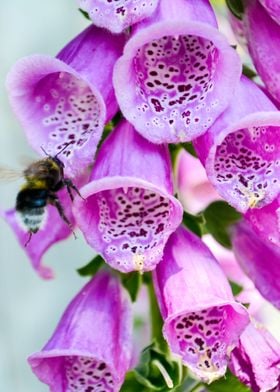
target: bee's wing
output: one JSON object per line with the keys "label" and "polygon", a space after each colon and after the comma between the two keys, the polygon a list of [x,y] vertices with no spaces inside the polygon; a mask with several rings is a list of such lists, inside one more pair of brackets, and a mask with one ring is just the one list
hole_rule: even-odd
{"label": "bee's wing", "polygon": [[0,166],[0,183],[3,182],[15,181],[23,177],[23,171],[21,170],[16,170],[11,168]]}

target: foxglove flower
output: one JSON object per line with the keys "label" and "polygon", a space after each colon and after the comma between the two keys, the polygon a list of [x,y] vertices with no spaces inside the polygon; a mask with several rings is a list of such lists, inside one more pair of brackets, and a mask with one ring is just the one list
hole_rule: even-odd
{"label": "foxglove flower", "polygon": [[[269,15],[264,7],[257,1],[254,0],[246,2],[244,22],[246,38],[247,38],[249,52],[259,75],[262,79],[270,93],[280,102],[280,77],[279,64],[280,26]],[[263,4],[268,2],[263,1]]]}
{"label": "foxglove flower", "polygon": [[207,234],[203,236],[203,241],[208,247],[213,254],[220,265],[223,271],[229,280],[236,283],[242,287],[242,291],[235,296],[236,300],[241,303],[246,304],[250,315],[254,315],[254,317],[259,317],[261,309],[265,302],[264,298],[260,295],[259,291],[255,288],[254,284],[248,277],[244,272],[237,261],[232,250],[227,249],[223,247],[217,242],[216,242],[212,236]]}
{"label": "foxglove flower", "polygon": [[280,309],[280,248],[263,241],[250,227],[245,221],[235,226],[232,231],[232,238],[233,250],[237,260],[245,272],[253,282],[264,298],[271,302],[276,308]]}
{"label": "foxglove flower", "polygon": [[124,115],[144,137],[153,142],[160,143],[170,142],[174,143],[190,140],[205,132],[227,106],[241,73],[240,61],[237,55],[217,29],[215,16],[208,0],[192,0],[188,1],[172,0],[172,6],[169,0],[161,0],[155,13],[150,17],[133,28],[132,35],[125,47],[123,56],[117,61],[114,73],[114,84],[117,98],[121,109]]}
{"label": "foxglove flower", "polygon": [[[67,224],[63,221],[55,207],[49,204],[45,209],[45,213],[44,220],[40,229],[37,233],[32,235],[30,242],[28,242],[29,234],[24,226],[18,213],[14,208],[7,211],[0,212],[1,216],[6,220],[15,234],[20,245],[25,250],[26,254],[30,260],[32,266],[41,278],[46,279],[52,279],[54,276],[53,272],[51,268],[43,265],[42,260],[43,256],[52,245],[70,236],[72,231]],[[74,227],[75,223],[72,212],[72,208],[69,196],[65,190],[59,192],[59,198],[64,210],[65,214]]]}
{"label": "foxglove flower", "polygon": [[32,355],[28,359],[33,371],[40,380],[49,386],[51,392],[92,391],[119,391],[126,372],[130,366],[132,347],[131,348],[132,328],[131,304],[117,278],[106,272],[101,272],[92,279],[71,302],[62,317],[52,337],[41,351]]}
{"label": "foxglove flower", "polygon": [[280,387],[280,344],[269,332],[262,327],[250,323],[242,334],[238,345],[232,352],[229,366],[232,372],[246,385],[250,387],[253,392],[259,392],[278,391]]}
{"label": "foxglove flower", "polygon": [[53,156],[65,148],[58,157],[64,162],[66,175],[72,177],[80,173],[93,159],[97,144],[101,136],[105,121],[110,120],[117,110],[117,105],[112,84],[112,70],[116,59],[120,56],[124,42],[124,35],[119,35],[112,38],[111,34],[92,25],[75,38],[54,58],[44,55],[34,55],[21,59],[15,65],[8,76],[7,85],[11,103],[14,110],[21,122],[28,140],[31,145],[38,153],[42,154],[42,146],[47,153]]}
{"label": "foxglove flower", "polygon": [[280,4],[279,0],[259,0],[259,1],[263,6],[271,17],[279,24],[280,24]]}
{"label": "foxglove flower", "polygon": [[105,0],[78,0],[79,7],[83,10],[87,12],[95,25],[109,29],[112,33],[119,33],[134,24],[151,15],[155,10],[159,0],[123,0],[119,1]]}
{"label": "foxglove flower", "polygon": [[163,333],[170,347],[172,352],[181,356],[184,364],[188,366],[199,378],[208,383],[220,377],[225,373],[227,364],[227,356],[238,341],[240,334],[248,323],[248,317],[247,310],[240,304],[235,302],[228,282],[220,267],[207,247],[197,236],[180,227],[170,238],[166,246],[163,258],[153,273],[156,293],[164,322]]}
{"label": "foxglove flower", "polygon": [[179,199],[186,210],[194,214],[196,214],[208,206],[207,205],[216,200],[220,199],[220,197],[208,179],[204,168],[199,160],[187,152],[183,149],[181,149],[176,158],[175,165],[175,175],[176,187]]}
{"label": "foxglove flower", "polygon": [[255,232],[262,240],[267,241],[271,243],[280,248],[280,197],[279,197],[268,205],[260,209],[255,209],[251,210],[246,213],[245,217],[250,224],[253,228]]}
{"label": "foxglove flower", "polygon": [[279,192],[280,166],[279,152],[280,144],[280,114],[276,108],[261,90],[247,78],[242,77],[239,85],[228,109],[220,116],[207,133],[194,141],[195,148],[205,168],[209,179],[215,187],[220,195],[239,211],[244,213],[251,208],[260,208],[272,202],[277,196]]}
{"label": "foxglove flower", "polygon": [[182,206],[172,195],[173,191],[170,160],[166,146],[159,146],[151,144],[139,135],[128,122],[122,121],[100,148],[89,183],[80,189],[81,194],[86,201],[78,197],[74,200],[74,216],[87,241],[112,267],[124,272],[136,270],[143,271],[152,270],[162,257],[163,249],[169,236],[178,226],[182,219]]}

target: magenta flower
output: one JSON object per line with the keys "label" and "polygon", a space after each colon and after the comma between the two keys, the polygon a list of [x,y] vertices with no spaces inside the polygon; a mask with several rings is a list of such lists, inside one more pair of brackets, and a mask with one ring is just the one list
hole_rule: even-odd
{"label": "magenta flower", "polygon": [[280,248],[280,196],[268,205],[260,209],[256,209],[250,210],[246,213],[245,217],[250,223],[257,235],[263,240],[273,244]]}
{"label": "magenta flower", "polygon": [[250,387],[253,392],[257,392],[278,391],[280,387],[280,344],[269,332],[260,326],[256,326],[250,323],[242,334],[238,345],[232,352],[229,366],[232,372],[246,385]]}
{"label": "magenta flower", "polygon": [[275,107],[262,91],[248,79],[243,77],[228,109],[220,116],[207,133],[194,141],[195,148],[205,168],[209,179],[215,187],[220,195],[238,210],[244,213],[251,208],[262,207],[270,203],[275,199],[279,192],[280,166],[279,154],[280,142],[280,114]]}
{"label": "magenta flower", "polygon": [[279,24],[280,22],[280,4],[279,0],[259,0],[259,1],[263,6],[272,18]]}
{"label": "magenta flower", "polygon": [[[262,79],[270,93],[280,102],[280,81],[279,58],[280,32],[280,27],[270,16],[262,5],[257,0],[247,2],[245,10],[244,23],[249,52],[259,75]],[[280,16],[279,11],[273,16],[277,16],[279,22],[279,16]],[[263,4],[267,3],[267,9],[268,7],[268,1],[262,1]],[[278,1],[278,9],[280,7]]]}
{"label": "magenta flower", "polygon": [[116,59],[120,56],[124,42],[124,35],[112,36],[104,30],[91,26],[85,30],[68,44],[55,58],[44,55],[34,55],[19,60],[8,75],[7,83],[11,104],[22,124],[27,138],[31,145],[38,153],[42,154],[41,146],[52,156],[68,145],[70,145],[58,157],[64,162],[66,175],[72,177],[80,173],[93,159],[97,144],[100,139],[105,121],[110,120],[117,110],[117,105],[112,84],[112,70]]}
{"label": "magenta flower", "polygon": [[78,197],[74,200],[74,216],[87,241],[112,267],[124,272],[136,270],[145,271],[152,270],[162,257],[164,246],[169,236],[178,226],[182,219],[182,206],[172,195],[173,191],[169,155],[166,146],[159,146],[151,144],[139,135],[128,122],[122,121],[103,144],[97,157],[89,183],[79,190],[86,201]]}
{"label": "magenta flower", "polygon": [[204,168],[201,162],[183,149],[181,149],[176,158],[175,167],[175,178],[178,197],[185,209],[191,213],[196,214],[206,208],[208,204],[216,200],[220,199],[220,197],[208,179]]}
{"label": "magenta flower", "polygon": [[247,304],[250,315],[254,315],[256,317],[260,313],[261,309],[265,302],[264,298],[260,295],[259,291],[255,288],[254,284],[248,277],[242,269],[236,259],[233,252],[223,247],[218,243],[214,239],[211,235],[203,235],[203,241],[208,247],[213,254],[220,265],[223,271],[229,280],[236,283],[242,287],[242,291],[238,294],[234,296],[239,303]]}
{"label": "magenta flower", "polygon": [[153,142],[158,143],[171,142],[175,143],[190,140],[204,133],[228,105],[241,72],[239,59],[237,55],[217,29],[215,16],[208,0],[192,0],[188,1],[172,0],[172,7],[169,0],[161,0],[156,11],[150,18],[139,24],[133,29],[131,37],[125,46],[123,56],[117,61],[114,73],[114,84],[117,98],[121,109],[124,115],[144,137]]}
{"label": "magenta flower", "polygon": [[280,248],[263,241],[250,227],[244,220],[232,229],[232,238],[233,250],[237,260],[245,272],[254,283],[256,287],[262,295],[276,307],[280,310]]}
{"label": "magenta flower", "polygon": [[237,343],[241,333],[249,321],[247,311],[243,306],[234,300],[230,286],[218,263],[204,243],[196,236],[183,228],[179,228],[170,238],[166,246],[163,259],[158,265],[153,274],[157,297],[164,322],[163,333],[173,353],[180,355],[184,363],[202,380],[209,383],[225,374],[227,363],[227,356]]}
{"label": "magenta flower", "polygon": [[132,328],[131,305],[127,296],[116,277],[106,272],[101,272],[90,281],[71,302],[64,313],[52,337],[41,351],[32,355],[27,359],[33,371],[40,380],[49,386],[51,392],[92,391],[101,391],[105,390],[109,392],[118,391],[124,380],[124,376],[130,365],[132,349]]}
{"label": "magenta flower", "polygon": [[78,0],[79,7],[83,10],[87,12],[95,25],[109,29],[112,33],[120,33],[126,28],[134,24],[151,15],[155,10],[159,0],[123,0],[119,1],[105,0]]}
{"label": "magenta flower", "polygon": [[[45,210],[44,222],[41,229],[37,233],[33,235],[30,242],[25,246],[29,238],[29,234],[26,228],[23,224],[17,212],[14,208],[7,211],[0,211],[1,215],[7,222],[16,235],[19,243],[23,248],[30,260],[32,266],[42,279],[52,279],[54,276],[52,269],[42,264],[42,259],[47,250],[54,244],[70,236],[71,230],[59,215],[57,210],[53,205],[48,205]],[[72,212],[72,205],[66,190],[59,191],[59,198],[64,210],[65,214],[74,227],[75,221]]]}

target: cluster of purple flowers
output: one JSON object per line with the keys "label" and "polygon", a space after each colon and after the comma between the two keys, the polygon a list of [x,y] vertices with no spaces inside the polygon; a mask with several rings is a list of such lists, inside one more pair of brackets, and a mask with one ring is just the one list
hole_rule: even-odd
{"label": "cluster of purple flowers", "polygon": [[[63,150],[59,156],[65,167],[65,173],[79,188],[81,194],[71,203],[66,191],[59,191],[59,197],[71,222],[81,230],[88,243],[112,269],[103,269],[94,276],[69,305],[52,337],[42,351],[28,358],[34,374],[53,391],[119,391],[126,373],[132,366],[132,323],[131,300],[113,269],[123,273],[152,271],[152,280],[163,321],[162,332],[171,352],[177,355],[199,380],[210,383],[224,375],[228,365],[232,372],[254,391],[267,391],[280,386],[280,344],[253,320],[258,301],[268,300],[280,310],[280,168],[280,77],[279,58],[280,32],[280,1],[245,0],[243,20],[237,22],[231,15],[231,22],[242,36],[264,85],[260,86],[243,75],[241,61],[236,51],[219,31],[214,12],[208,0],[79,0],[80,7],[94,22],[63,48],[55,58],[44,55],[34,55],[19,60],[8,75],[7,85],[11,104],[24,129],[28,142],[41,155],[43,149],[52,156]],[[230,231],[234,255],[230,251],[231,264],[225,262],[212,246],[182,225],[183,211],[197,215],[209,202],[222,198],[242,214],[242,218]],[[54,207],[48,205],[46,224],[25,248],[33,267],[43,279],[52,278],[52,270],[42,264],[42,257],[49,247],[72,234]],[[172,167],[168,144],[180,144],[193,141],[198,160],[182,149],[175,159],[176,199],[174,192]],[[18,224],[16,211],[12,209],[4,214],[23,246],[29,234]],[[122,117],[99,147],[104,127],[120,110]],[[239,296],[234,297],[228,279],[241,283],[244,290]],[[249,277],[245,277],[236,260]]]}

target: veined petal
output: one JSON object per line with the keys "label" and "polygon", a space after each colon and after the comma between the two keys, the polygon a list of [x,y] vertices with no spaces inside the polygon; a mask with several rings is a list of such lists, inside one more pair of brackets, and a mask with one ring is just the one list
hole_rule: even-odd
{"label": "veined petal", "polygon": [[176,187],[179,199],[186,210],[194,214],[196,214],[204,209],[207,205],[216,200],[220,199],[220,197],[213,186],[208,179],[204,168],[201,162],[183,149],[177,154],[175,165],[175,177]]}
{"label": "veined petal", "polygon": [[280,5],[279,0],[259,0],[259,1],[263,6],[272,18],[279,24],[280,24]]}
{"label": "veined petal", "polygon": [[280,102],[280,79],[279,60],[280,30],[280,26],[273,20],[259,1],[254,0],[246,3],[244,19],[245,32],[248,43],[248,49],[258,73],[262,79],[270,93]]}
{"label": "veined petal", "polygon": [[280,114],[272,103],[262,91],[248,79],[243,76],[230,105],[205,134],[194,141],[195,148],[205,168],[209,179],[220,195],[238,210],[244,213],[251,208],[260,208],[272,202],[277,196],[279,192],[280,174],[280,161],[279,157],[280,139]]}
{"label": "veined petal", "polygon": [[61,319],[52,337],[41,351],[32,355],[27,359],[33,371],[41,381],[49,386],[51,392],[94,391],[103,391],[114,392],[119,391],[126,372],[130,366],[132,347],[132,327],[131,304],[118,279],[107,272],[100,272],[87,284],[68,306]]}
{"label": "veined petal", "polygon": [[[52,269],[42,264],[42,258],[49,248],[54,244],[70,236],[72,232],[71,230],[59,215],[58,211],[54,206],[48,205],[45,209],[44,217],[41,228],[37,233],[33,234],[29,243],[25,246],[29,237],[26,227],[24,226],[18,213],[14,208],[4,212],[1,212],[1,216],[6,220],[15,234],[19,243],[22,247],[30,260],[32,266],[42,279],[52,279],[54,276]],[[72,208],[69,196],[64,190],[59,193],[59,198],[64,210],[65,214],[74,227],[75,221],[72,212]]]}
{"label": "veined petal", "polygon": [[253,282],[264,298],[271,302],[274,306],[280,309],[280,249],[271,243],[263,241],[251,228],[245,221],[235,226],[232,231],[232,238],[233,250],[237,260],[245,272]]}
{"label": "veined petal", "polygon": [[155,288],[158,301],[164,321],[163,333],[173,353],[180,355],[184,363],[202,380],[209,383],[220,377],[225,373],[227,364],[227,357],[232,349],[237,343],[240,335],[249,321],[247,311],[241,304],[235,302],[228,282],[219,265],[205,244],[197,236],[180,227],[170,238],[166,246],[163,258],[153,273]]}
{"label": "veined petal", "polygon": [[278,391],[280,386],[280,344],[266,329],[260,326],[250,323],[242,334],[238,345],[232,352],[229,366],[232,372],[245,384],[250,387],[253,392],[259,392]]}
{"label": "veined petal", "polygon": [[280,248],[280,197],[279,197],[268,205],[260,209],[256,209],[250,210],[245,214],[245,219],[249,221],[254,230],[259,237],[263,240],[273,244]]}
{"label": "veined petal", "polygon": [[159,0],[120,0],[116,1],[106,0],[78,0],[79,7],[83,10],[86,11],[93,22],[97,26],[109,29],[112,33],[120,33],[125,29],[149,16],[155,11]]}
{"label": "veined petal", "polygon": [[105,258],[106,262],[120,271],[127,272],[135,270],[144,271],[152,270],[162,257],[163,249],[169,236],[178,226],[182,219],[182,206],[172,195],[173,191],[170,160],[166,146],[158,146],[148,142],[138,134],[128,122],[122,121],[100,148],[92,174],[91,181],[79,190],[86,202],[77,197],[74,202],[74,214],[78,225],[90,245]]}
{"label": "veined petal", "polygon": [[169,142],[176,143],[193,139],[206,131],[227,106],[240,76],[240,61],[236,53],[228,44],[216,27],[215,15],[207,0],[171,0],[162,0],[153,16],[137,25],[125,47],[123,56],[117,61],[114,71],[114,84],[117,98],[121,109],[124,115],[145,138],[156,143],[164,143]]}
{"label": "veined petal", "polygon": [[7,86],[11,104],[23,127],[29,143],[42,156],[42,148],[49,154],[53,156],[65,148],[58,157],[64,162],[66,175],[72,177],[76,176],[92,162],[94,154],[102,133],[105,121],[110,120],[117,110],[117,105],[112,84],[112,70],[116,59],[120,56],[124,42],[124,35],[115,36],[113,41],[110,34],[101,29],[91,26],[71,41],[55,58],[44,55],[34,55],[21,59],[14,66],[7,77]]}

